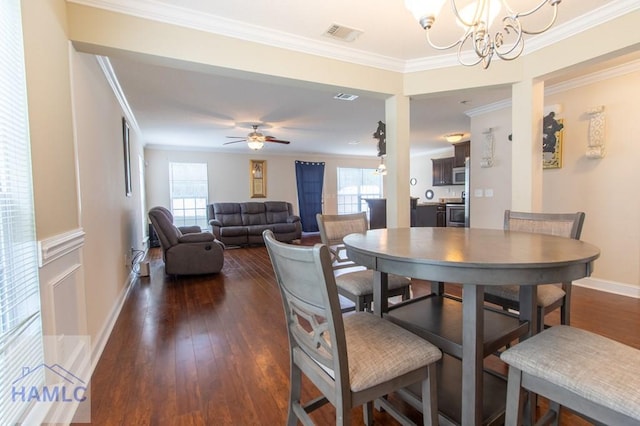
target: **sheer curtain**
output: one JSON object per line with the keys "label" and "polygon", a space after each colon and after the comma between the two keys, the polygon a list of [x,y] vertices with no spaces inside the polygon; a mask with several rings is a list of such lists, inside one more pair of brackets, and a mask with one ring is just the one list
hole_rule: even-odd
{"label": "sheer curtain", "polygon": [[313,162],[295,161],[296,169],[296,177],[298,196],[298,201],[302,227],[302,232],[318,232],[319,230],[315,215],[322,212],[322,194],[325,162]]}
{"label": "sheer curtain", "polygon": [[39,388],[44,382],[43,368],[39,368],[43,363],[43,343],[38,276],[30,153],[20,4],[20,0],[1,0],[0,5],[0,425],[13,424],[21,420],[31,405],[13,392],[15,385],[26,389]]}

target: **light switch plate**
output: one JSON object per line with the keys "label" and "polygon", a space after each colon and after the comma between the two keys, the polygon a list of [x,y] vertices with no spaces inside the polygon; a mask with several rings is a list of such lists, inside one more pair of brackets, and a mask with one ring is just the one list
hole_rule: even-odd
{"label": "light switch plate", "polygon": [[477,197],[483,197],[483,190],[481,189],[475,189],[474,192],[474,196]]}
{"label": "light switch plate", "polygon": [[494,192],[493,189],[485,189],[484,192],[484,196],[487,197],[492,197],[494,196]]}

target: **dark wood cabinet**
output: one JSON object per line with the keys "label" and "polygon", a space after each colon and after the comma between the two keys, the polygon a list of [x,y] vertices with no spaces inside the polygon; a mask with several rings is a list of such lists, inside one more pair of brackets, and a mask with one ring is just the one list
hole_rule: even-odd
{"label": "dark wood cabinet", "polygon": [[437,227],[437,204],[429,204],[427,205],[417,205],[416,209],[416,214],[415,223],[411,226],[422,227]]}
{"label": "dark wood cabinet", "polygon": [[436,219],[436,226],[439,227],[446,227],[446,205],[444,204],[440,204],[437,206]]}
{"label": "dark wood cabinet", "polygon": [[465,159],[470,156],[470,141],[464,141],[466,142],[461,142],[454,144],[454,163],[453,167],[465,167]]}
{"label": "dark wood cabinet", "polygon": [[453,176],[452,176],[454,164],[454,157],[450,157],[446,158],[432,159],[432,166],[433,186],[453,185]]}

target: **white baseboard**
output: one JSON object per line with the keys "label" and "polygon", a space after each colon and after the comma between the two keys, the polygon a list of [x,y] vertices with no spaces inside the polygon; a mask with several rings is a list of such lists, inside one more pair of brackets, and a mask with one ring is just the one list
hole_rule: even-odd
{"label": "white baseboard", "polygon": [[113,307],[102,329],[98,335],[93,346],[91,358],[92,359],[91,372],[91,377],[95,369],[118,318],[124,304],[128,297],[130,291],[137,278],[137,274],[132,271],[129,275],[126,283],[121,293]]}
{"label": "white baseboard", "polygon": [[633,298],[640,299],[640,286],[624,283],[609,281],[593,278],[584,278],[573,282],[573,284],[577,286],[610,293]]}

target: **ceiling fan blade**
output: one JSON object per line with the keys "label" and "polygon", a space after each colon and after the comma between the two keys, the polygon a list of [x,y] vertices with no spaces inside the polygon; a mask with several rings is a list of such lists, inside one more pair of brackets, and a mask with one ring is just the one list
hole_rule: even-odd
{"label": "ceiling fan blade", "polygon": [[243,139],[243,140],[232,141],[224,143],[223,145],[227,145],[237,143],[245,142],[247,141]]}
{"label": "ceiling fan blade", "polygon": [[246,136],[226,136],[226,138],[241,139],[246,139]]}
{"label": "ceiling fan blade", "polygon": [[265,142],[270,142],[286,144],[290,144],[290,141],[275,139],[275,138],[271,136],[267,136],[266,138],[265,136]]}

